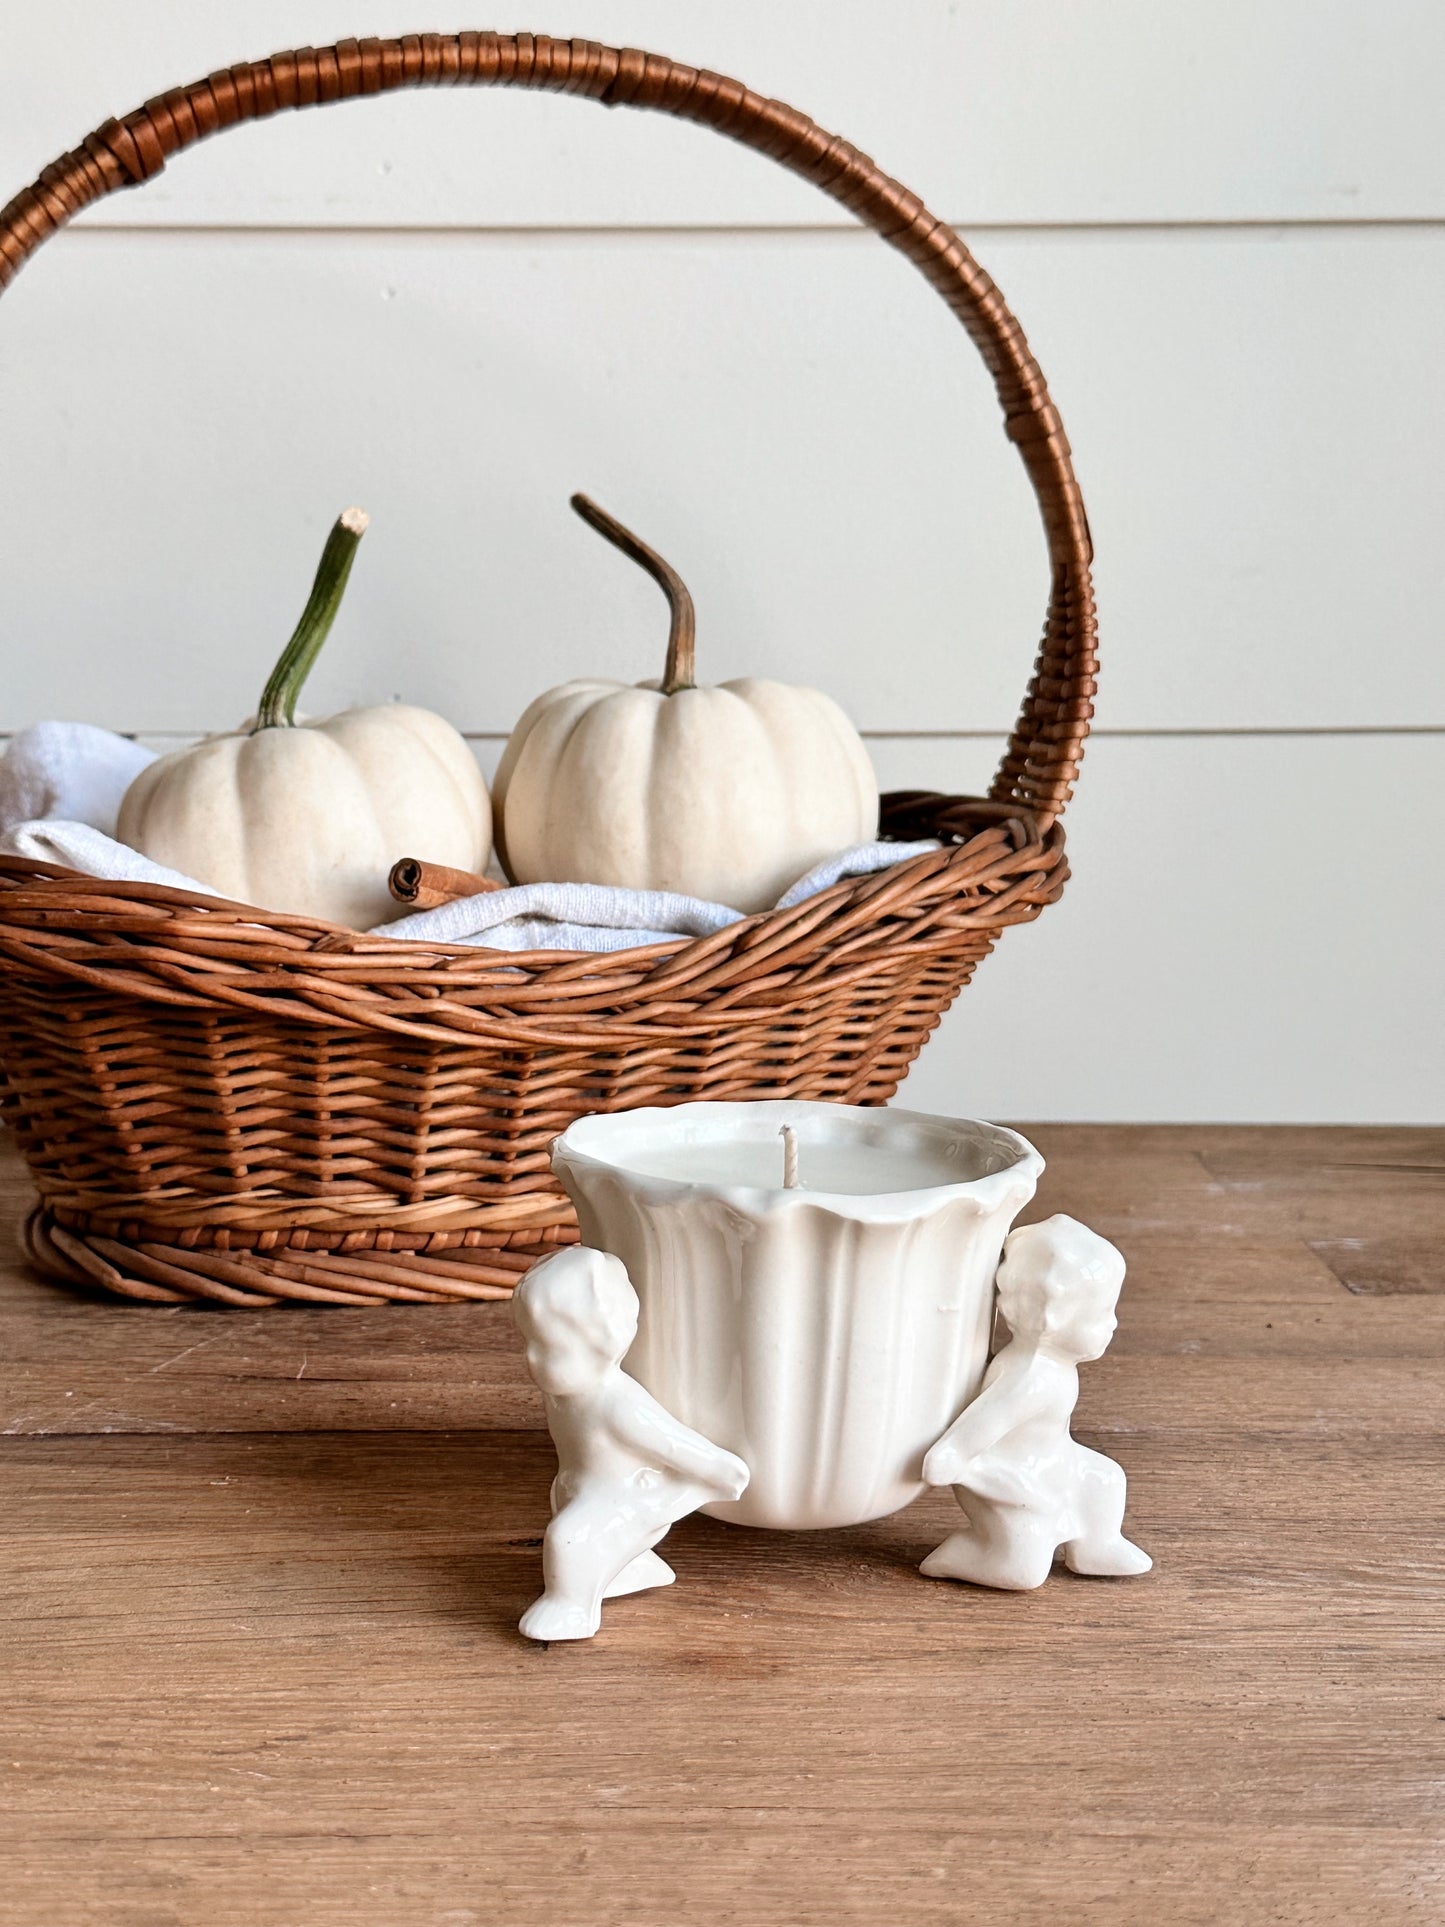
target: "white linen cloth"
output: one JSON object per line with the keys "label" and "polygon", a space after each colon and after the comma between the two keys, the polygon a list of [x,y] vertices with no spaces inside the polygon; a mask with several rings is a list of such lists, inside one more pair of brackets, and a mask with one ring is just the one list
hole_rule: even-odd
{"label": "white linen cloth", "polygon": [[[707,936],[744,918],[740,910],[686,895],[574,883],[543,883],[513,887],[457,901],[383,925],[378,933],[406,939],[485,946],[514,951],[553,949],[610,952],[642,945]],[[793,884],[774,907],[788,909],[843,879],[873,873],[904,860],[940,848],[936,839],[904,844],[877,842],[855,847],[827,860]]]}
{"label": "white linen cloth", "polygon": [[66,867],[96,878],[157,884],[207,895],[219,894],[207,886],[159,864],[87,822],[57,818],[20,822],[6,828],[0,815],[0,852]]}
{"label": "white linen cloth", "polygon": [[[155,753],[127,738],[85,723],[54,721],[38,723],[17,732],[0,762],[0,834],[17,825],[48,818],[66,819],[94,827],[110,839],[114,836],[121,802],[131,782],[154,758]],[[66,863],[66,857],[46,859]]]}
{"label": "white linen cloth", "polygon": [[[158,884],[211,896],[218,893],[145,857],[113,837],[120,802],[132,778],[153,759],[153,753],[126,739],[86,724],[40,723],[18,733],[0,764],[0,850],[105,879]],[[743,918],[743,911],[686,895],[575,883],[539,883],[492,891],[388,922],[371,933],[406,940],[522,951],[548,949],[603,952],[707,936]],[[935,839],[906,843],[873,842],[839,853],[803,876],[780,898],[777,909],[790,908],[843,879],[869,874],[941,847]]]}

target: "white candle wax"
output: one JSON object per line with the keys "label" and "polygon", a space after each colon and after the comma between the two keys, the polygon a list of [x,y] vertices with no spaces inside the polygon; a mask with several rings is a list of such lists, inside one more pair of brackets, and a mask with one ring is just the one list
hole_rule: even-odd
{"label": "white candle wax", "polygon": [[634,1175],[709,1188],[737,1188],[783,1192],[786,1188],[785,1129],[796,1141],[798,1188],[846,1208],[846,1198],[886,1196],[975,1182],[1015,1163],[1022,1140],[993,1126],[867,1108],[779,1101],[753,1104],[684,1105],[672,1110],[649,1110],[582,1122],[567,1134],[567,1142]]}
{"label": "white candle wax", "polygon": [[[893,1194],[959,1183],[967,1177],[956,1161],[856,1143],[811,1144],[806,1138],[799,1138],[799,1189],[833,1198]],[[628,1160],[628,1168],[639,1175],[708,1186],[784,1191],[784,1150],[775,1137],[770,1143],[717,1143],[701,1145],[654,1145]]]}

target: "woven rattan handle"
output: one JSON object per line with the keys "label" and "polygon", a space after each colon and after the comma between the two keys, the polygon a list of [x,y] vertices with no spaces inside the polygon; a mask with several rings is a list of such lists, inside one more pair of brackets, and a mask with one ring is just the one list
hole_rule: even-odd
{"label": "woven rattan handle", "polygon": [[1063,429],[1022,332],[993,284],[952,231],[858,150],[786,105],[757,95],[735,81],[652,54],[542,36],[463,32],[344,42],[239,65],[151,100],[121,120],[110,120],[54,163],[0,212],[0,289],[42,242],[80,210],[116,189],[140,184],[160,172],[169,156],[222,128],[275,113],[414,85],[506,85],[586,95],[607,105],[652,108],[707,126],[772,157],[846,206],[915,264],[958,316],[993,374],[1010,438],[1017,444],[1041,508],[1051,559],[1052,585],[1043,641],[1016,729],[990,789],[993,798],[1018,804],[1047,828],[1071,794],[1092,710],[1096,661],[1088,528]]}

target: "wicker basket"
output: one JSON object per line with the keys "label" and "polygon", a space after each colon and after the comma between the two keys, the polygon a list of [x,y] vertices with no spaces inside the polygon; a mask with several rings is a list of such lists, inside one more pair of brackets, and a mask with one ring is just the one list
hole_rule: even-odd
{"label": "wicker basket", "polygon": [[1058,896],[1066,875],[1060,815],[1076,775],[1091,712],[1095,665],[1089,534],[1062,427],[1016,321],[955,234],[851,145],[736,82],[639,51],[525,35],[465,33],[339,43],[217,73],[99,128],[0,212],[0,287],[50,234],[90,202],[156,175],[171,154],[222,128],[279,111],[416,85],[507,85],[574,93],[690,119],[768,154],[848,207],[918,268],[956,313],[987,364],[1044,516],[1053,576],[1043,642],[1015,732],[986,800],[913,793],[884,797],[883,834],[942,837],[946,848],[700,940],[599,955],[509,954],[388,940],[166,889],[108,883],[13,858],[0,861],[0,1047],[4,1104],[42,1196],[24,1234],[29,1255],[46,1273],[145,1300],[228,1304],[430,1302],[501,1297],[541,1250],[576,1236],[570,1208],[549,1175],[550,1140],[579,1113],[701,1098],[799,1097],[883,1103],[1002,928],[1031,919]]}

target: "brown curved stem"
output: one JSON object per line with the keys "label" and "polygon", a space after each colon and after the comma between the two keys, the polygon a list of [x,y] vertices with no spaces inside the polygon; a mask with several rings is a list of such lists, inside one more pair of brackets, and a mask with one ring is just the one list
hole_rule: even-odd
{"label": "brown curved stem", "polygon": [[661,689],[664,696],[695,687],[695,611],[690,593],[673,567],[583,493],[575,493],[570,499],[571,507],[586,522],[645,571],[659,584],[668,600],[671,616],[667,655]]}

